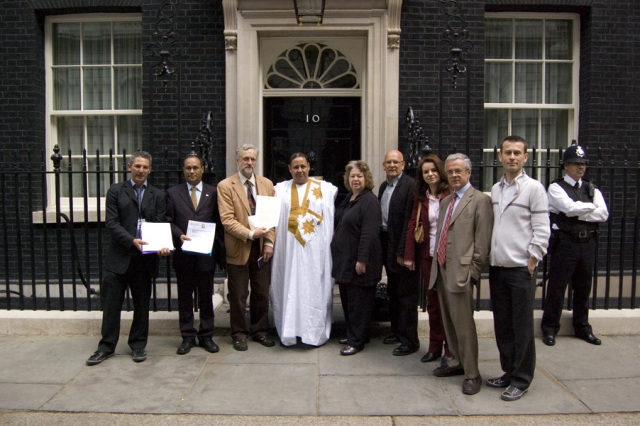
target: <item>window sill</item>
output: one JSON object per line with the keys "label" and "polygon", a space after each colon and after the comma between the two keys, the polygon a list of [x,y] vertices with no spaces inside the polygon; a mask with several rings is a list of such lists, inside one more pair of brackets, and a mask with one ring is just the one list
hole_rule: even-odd
{"label": "window sill", "polygon": [[[49,207],[44,211],[36,211],[32,212],[32,219],[34,224],[45,224],[45,218],[47,224],[56,224],[56,211],[55,207]],[[85,209],[75,209],[71,212],[69,208],[63,208],[59,212],[65,215],[75,223],[85,223]],[[94,207],[89,207],[87,214],[87,223],[98,223],[98,209]],[[104,222],[106,214],[103,206],[100,210],[100,216],[101,222]],[[64,223],[67,221],[63,218],[60,219]]]}

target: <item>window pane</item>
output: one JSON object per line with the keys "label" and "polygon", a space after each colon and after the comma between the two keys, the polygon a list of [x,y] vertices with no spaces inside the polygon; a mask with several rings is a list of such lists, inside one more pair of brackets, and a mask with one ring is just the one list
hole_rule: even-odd
{"label": "window pane", "polygon": [[492,103],[508,103],[512,102],[512,63],[486,63],[485,68],[485,102]]}
{"label": "window pane", "polygon": [[141,26],[140,22],[115,22],[113,26],[113,36],[114,64],[142,64],[142,57]]}
{"label": "window pane", "polygon": [[515,20],[515,55],[516,59],[542,59],[542,20]]}
{"label": "window pane", "polygon": [[566,148],[569,144],[568,136],[569,134],[569,114],[568,110],[542,110],[542,149],[550,148],[553,149]]}
{"label": "window pane", "polygon": [[98,67],[94,68],[84,68],[84,83],[83,87],[84,95],[84,109],[89,110],[94,109],[98,110],[107,109],[111,109],[111,90],[110,83],[111,75],[109,67]]}
{"label": "window pane", "polygon": [[81,109],[80,100],[80,72],[78,68],[57,68],[52,70],[54,85],[53,89],[54,93],[53,106],[54,110],[77,110]]}
{"label": "window pane", "polygon": [[123,149],[126,149],[127,155],[133,153],[136,149],[141,147],[142,143],[142,116],[119,116],[117,119],[117,128],[118,142],[117,153],[122,155]]}
{"label": "window pane", "polygon": [[573,33],[573,25],[571,20],[547,20],[545,27],[546,41],[545,39],[546,49],[546,59],[572,59],[573,55],[572,43]]}
{"label": "window pane", "polygon": [[57,129],[57,141],[63,156],[67,154],[69,149],[71,149],[73,155],[81,155],[84,148],[84,117],[57,117],[56,121]]}
{"label": "window pane", "polygon": [[108,150],[114,147],[114,117],[91,116],[87,118],[87,150],[92,154],[94,154],[98,148],[102,154],[108,154]]}
{"label": "window pane", "polygon": [[511,133],[522,137],[529,142],[530,149],[537,145],[538,137],[538,110],[522,110],[514,109],[512,112],[512,129]]}
{"label": "window pane", "polygon": [[512,19],[485,19],[485,26],[486,48],[486,59],[512,59]]}
{"label": "window pane", "polygon": [[516,63],[515,68],[515,103],[540,103],[542,100],[542,86],[541,82],[542,76],[542,64],[532,63]]}
{"label": "window pane", "polygon": [[114,69],[114,87],[115,109],[142,109],[142,69],[139,67],[119,67]]}
{"label": "window pane", "polygon": [[53,46],[52,61],[53,65],[80,65],[80,23],[56,23],[52,25],[53,41]]}
{"label": "window pane", "polygon": [[500,143],[502,139],[508,135],[508,109],[485,109],[484,138],[485,143],[484,148],[492,148]]}
{"label": "window pane", "polygon": [[568,63],[547,63],[545,77],[546,81],[545,86],[545,91],[546,103],[551,104],[568,104],[572,102],[572,64]]}
{"label": "window pane", "polygon": [[[83,197],[84,193],[83,181],[84,173],[74,173],[77,172],[82,172],[82,158],[73,158],[71,163],[73,174],[65,174],[61,175],[60,185],[61,189],[61,197],[67,197],[71,196],[76,197]],[[61,170],[68,170],[69,163],[68,160],[68,156],[65,151],[63,160],[61,163]],[[70,183],[72,186],[73,194],[70,193]]]}
{"label": "window pane", "polygon": [[83,64],[111,64],[111,24],[102,22],[104,23],[83,23]]}
{"label": "window pane", "polygon": [[[101,197],[105,197],[110,185],[110,176],[107,172],[109,169],[109,160],[108,156],[103,157],[101,153],[100,160],[100,168],[102,172],[98,175],[97,173],[91,173],[89,176],[89,197],[96,197],[98,194],[97,181],[100,180],[100,193]],[[95,171],[97,167],[97,161],[95,157],[88,159],[88,170]]]}

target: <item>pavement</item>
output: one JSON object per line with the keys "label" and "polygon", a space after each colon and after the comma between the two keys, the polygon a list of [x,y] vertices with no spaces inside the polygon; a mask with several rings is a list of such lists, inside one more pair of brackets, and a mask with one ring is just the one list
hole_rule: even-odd
{"label": "pavement", "polygon": [[[558,336],[555,347],[547,347],[536,338],[537,362],[535,378],[527,394],[520,401],[506,402],[500,399],[501,390],[483,386],[480,394],[468,396],[461,393],[462,377],[438,378],[433,375],[434,363],[419,362],[426,349],[405,357],[391,356],[394,346],[381,344],[389,323],[375,324],[373,341],[361,352],[349,357],[340,356],[338,338],[344,335],[344,321],[337,316],[332,338],[322,347],[264,347],[250,340],[248,352],[238,352],[233,349],[228,327],[228,315],[223,307],[216,315],[216,340],[221,351],[213,355],[196,346],[185,356],[175,355],[181,340],[176,328],[175,336],[151,335],[147,347],[148,359],[141,363],[133,363],[124,335],[113,357],[96,366],[85,366],[85,360],[97,349],[98,336],[74,335],[0,335],[0,424],[118,425],[123,424],[245,424],[348,425],[487,424],[600,424],[640,424],[640,335],[600,335],[602,346],[594,346],[571,336]],[[479,342],[480,373],[484,379],[501,375],[498,352],[493,337],[480,337]],[[421,343],[425,349],[428,343],[425,337]]]}

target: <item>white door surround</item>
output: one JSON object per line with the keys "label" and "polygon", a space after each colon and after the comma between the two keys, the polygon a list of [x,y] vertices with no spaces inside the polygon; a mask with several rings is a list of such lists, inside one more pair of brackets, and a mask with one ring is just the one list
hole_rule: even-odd
{"label": "white door surround", "polygon": [[[280,39],[283,43],[281,51],[295,43],[313,41],[336,45],[348,51],[344,44],[365,46],[358,59],[358,51],[352,51],[354,63],[362,62],[361,78],[362,114],[362,159],[370,165],[377,185],[381,182],[384,175],[381,163],[387,150],[398,148],[398,107],[400,12],[402,0],[327,0],[323,24],[319,26],[297,26],[292,0],[223,0],[225,20],[226,74],[226,176],[236,172],[235,149],[242,144],[251,143],[262,149],[263,145],[262,99],[264,95],[264,84],[265,68],[270,65],[269,59],[260,56],[272,52]],[[263,169],[260,155],[257,170],[259,175]]]}

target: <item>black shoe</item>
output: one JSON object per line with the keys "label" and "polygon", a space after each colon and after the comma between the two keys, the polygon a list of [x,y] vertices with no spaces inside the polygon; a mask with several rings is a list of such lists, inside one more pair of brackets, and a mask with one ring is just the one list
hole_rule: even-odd
{"label": "black shoe", "polygon": [[433,372],[435,376],[440,377],[450,377],[460,375],[464,375],[464,369],[461,364],[453,367],[446,365],[448,366],[443,366],[436,368]]}
{"label": "black shoe", "polygon": [[554,346],[556,342],[555,341],[555,336],[551,335],[544,335],[542,340],[545,345],[550,346]]}
{"label": "black shoe", "polygon": [[181,344],[178,348],[176,353],[179,355],[183,355],[189,353],[190,351],[196,344],[195,338],[183,338],[183,340]]}
{"label": "black shoe", "polygon": [[442,355],[429,352],[427,352],[421,359],[420,361],[424,363],[432,362],[437,360]]}
{"label": "black shoe", "polygon": [[86,365],[91,366],[96,365],[109,358],[113,356],[113,353],[108,353],[102,352],[98,350],[91,356],[86,360]]}
{"label": "black shoe", "polygon": [[147,355],[144,348],[139,348],[141,349],[133,349],[132,352],[132,357],[133,361],[138,363],[141,362],[145,361],[147,357]]}
{"label": "black shoe", "polygon": [[353,355],[359,352],[364,348],[363,346],[359,347],[347,346],[340,350],[340,354],[344,356],[346,356]]}
{"label": "black shoe", "polygon": [[213,341],[212,337],[203,337],[199,338],[199,346],[205,349],[207,352],[212,353],[216,353],[220,350],[219,349],[218,345]]}
{"label": "black shoe", "polygon": [[488,387],[497,388],[504,388],[508,387],[510,382],[509,381],[506,376],[507,375],[503,375],[503,376],[495,378],[491,378],[486,380],[486,383]]}
{"label": "black shoe", "polygon": [[440,365],[442,367],[448,366],[449,360],[450,362],[453,358],[454,357],[444,356],[442,357]]}
{"label": "black shoe", "polygon": [[339,339],[339,344],[346,345],[348,341],[346,337],[344,338]]}
{"label": "black shoe", "polygon": [[477,394],[480,390],[482,382],[482,378],[479,376],[472,379],[467,379],[463,380],[462,391],[464,394],[471,395]]}
{"label": "black shoe", "polygon": [[393,335],[389,335],[383,339],[383,344],[396,344],[400,343],[399,339],[395,336]]}
{"label": "black shoe", "polygon": [[247,339],[243,337],[239,337],[237,338],[233,338],[233,348],[238,351],[246,351],[248,348],[247,343]]}
{"label": "black shoe", "polygon": [[396,356],[404,356],[409,355],[418,351],[418,348],[414,347],[411,347],[407,345],[401,344],[401,345],[394,349],[393,351],[393,355]]}
{"label": "black shoe", "polygon": [[576,336],[589,343],[595,345],[601,345],[601,340],[596,337],[591,333],[592,334],[589,334],[581,336]]}
{"label": "black shoe", "polygon": [[276,344],[273,340],[269,339],[267,335],[265,334],[261,334],[259,335],[255,335],[253,336],[253,340],[257,342],[266,347],[272,347]]}
{"label": "black shoe", "polygon": [[514,386],[509,386],[501,395],[501,399],[507,401],[514,401],[520,399],[527,391],[527,389],[520,389]]}

